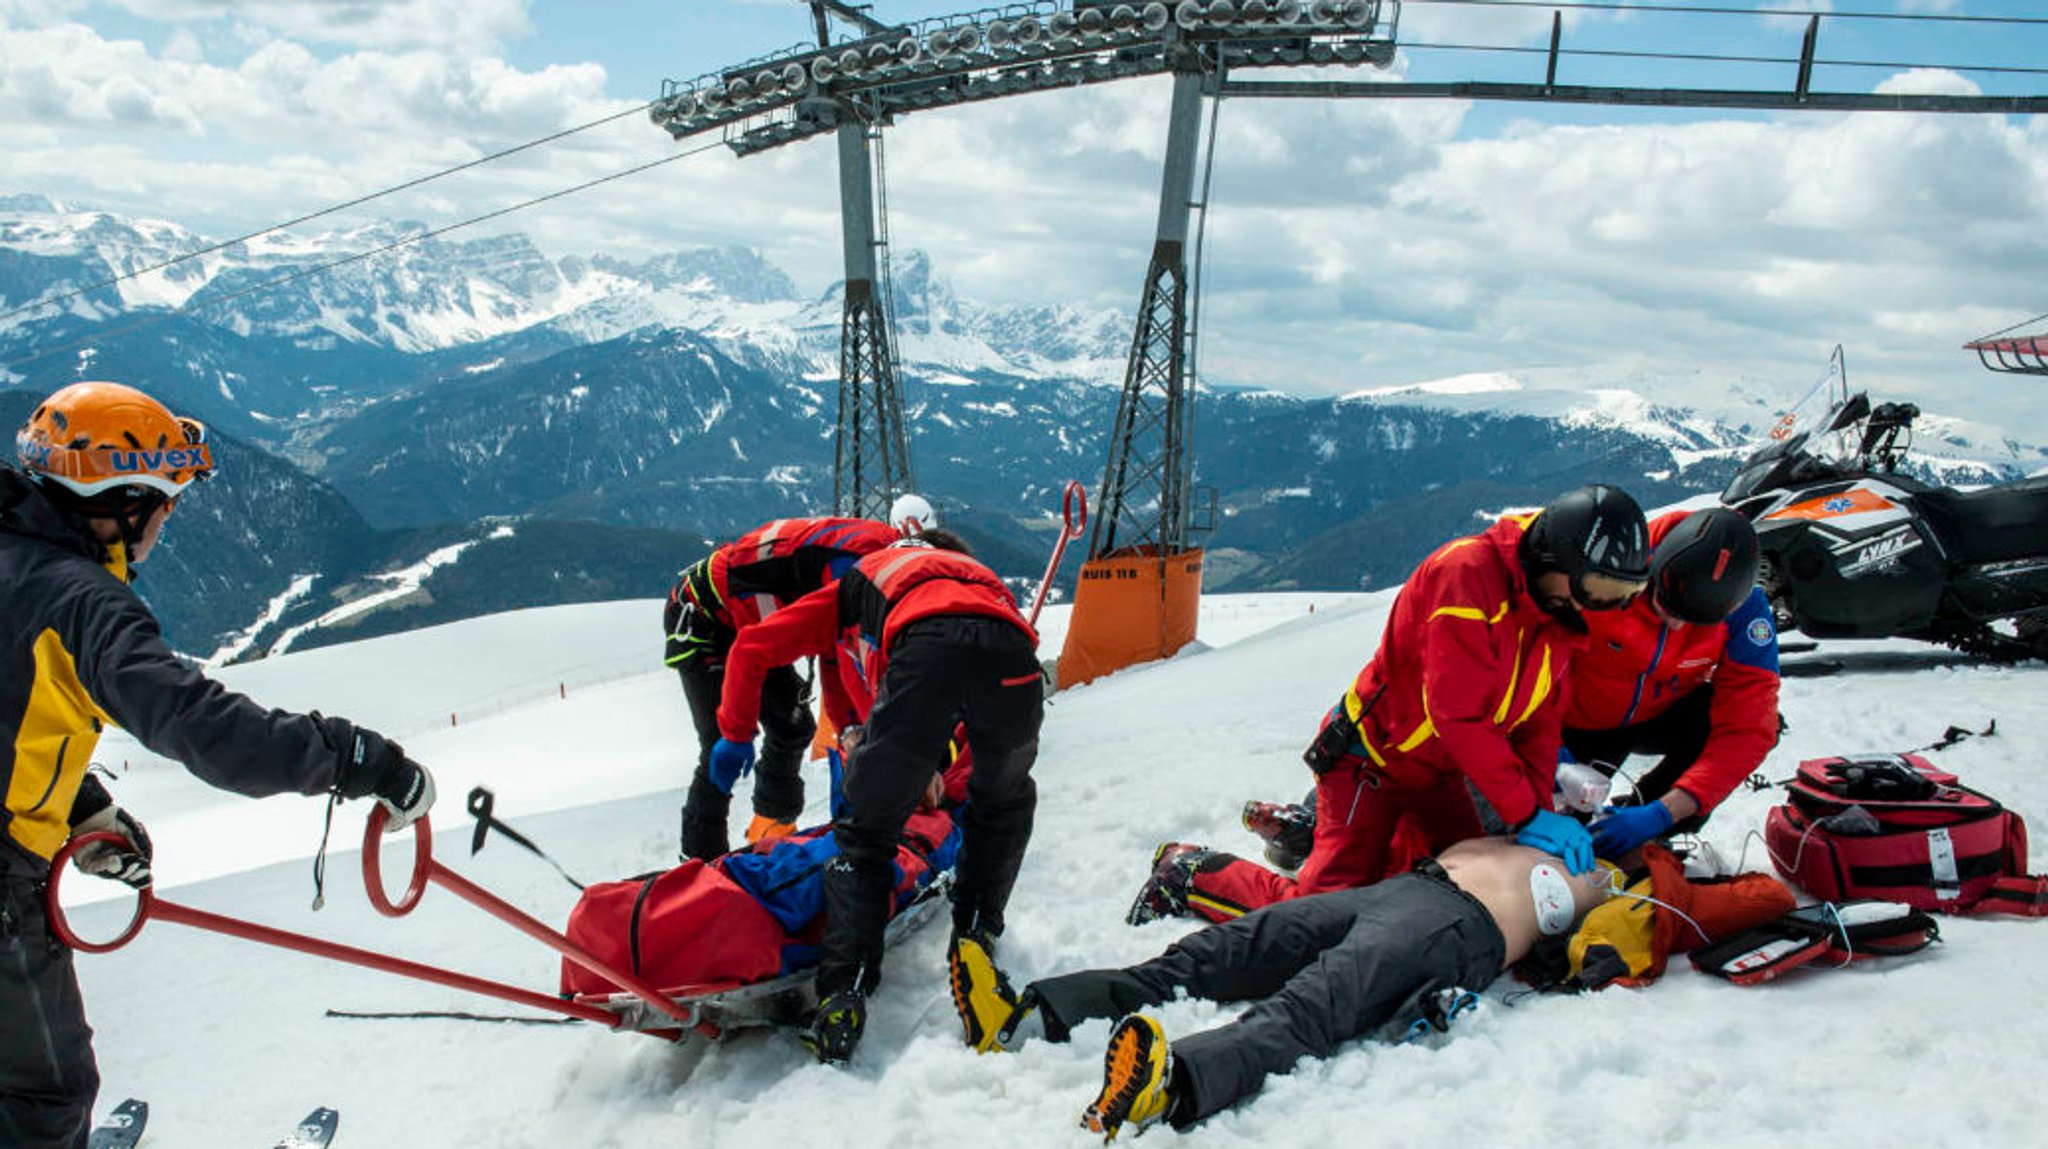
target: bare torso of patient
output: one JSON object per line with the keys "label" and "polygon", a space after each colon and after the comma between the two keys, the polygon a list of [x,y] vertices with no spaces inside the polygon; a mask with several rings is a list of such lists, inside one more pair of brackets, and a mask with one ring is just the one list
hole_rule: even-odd
{"label": "bare torso of patient", "polygon": [[1506,941],[1504,968],[1524,958],[1544,932],[1557,933],[1576,925],[1588,911],[1605,900],[1610,890],[1607,868],[1598,866],[1589,874],[1572,876],[1559,859],[1535,848],[1517,845],[1507,837],[1492,837],[1464,840],[1442,851],[1436,858],[1454,882],[1488,908]]}

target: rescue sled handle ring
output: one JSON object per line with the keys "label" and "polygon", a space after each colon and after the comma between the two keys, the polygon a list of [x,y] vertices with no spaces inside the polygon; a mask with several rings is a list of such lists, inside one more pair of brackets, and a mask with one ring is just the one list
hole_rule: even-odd
{"label": "rescue sled handle ring", "polygon": [[1034,628],[1068,544],[1071,540],[1078,539],[1085,532],[1088,514],[1085,487],[1077,480],[1069,480],[1064,487],[1062,498],[1062,526],[1044,574],[1040,580],[1026,615],[1027,622]]}
{"label": "rescue sled handle ring", "polygon": [[1078,539],[1085,529],[1087,521],[1087,500],[1084,486],[1079,480],[1069,480],[1065,485],[1062,497],[1063,534],[1069,539]]}
{"label": "rescue sled handle ring", "polygon": [[618,1012],[582,1002],[563,1001],[556,995],[525,989],[223,915],[157,898],[151,886],[137,890],[136,911],[126,928],[110,942],[90,942],[76,935],[59,905],[58,892],[64,866],[79,849],[100,841],[130,846],[129,839],[112,830],[78,835],[57,852],[46,891],[46,907],[50,928],[65,945],[82,952],[97,954],[119,949],[135,937],[146,920],[154,918],[228,936],[517,1003],[540,1011],[557,1013],[618,1029],[625,1021]]}
{"label": "rescue sled handle ring", "polygon": [[389,899],[382,877],[381,857],[382,841],[390,812],[381,802],[372,807],[367,819],[361,861],[367,896],[374,907],[383,915],[396,918],[406,915],[416,907],[424,893],[432,867],[432,837],[429,816],[423,815],[412,823],[414,834],[414,853],[412,873],[404,893],[395,904]]}
{"label": "rescue sled handle ring", "polygon": [[137,889],[132,917],[124,929],[114,938],[105,942],[91,942],[82,938],[72,930],[60,904],[59,889],[68,862],[82,848],[100,842],[113,843],[133,851],[133,843],[124,835],[114,830],[99,830],[72,837],[53,858],[46,888],[46,915],[52,932],[68,947],[81,952],[97,954],[112,952],[128,944],[140,931],[155,908],[155,896],[153,885]]}
{"label": "rescue sled handle ring", "polygon": [[[555,951],[569,961],[592,972],[688,1029],[698,1023],[693,1010],[672,1000],[632,972],[616,968],[570,941],[567,937],[432,858],[430,820],[423,816],[413,823],[415,842],[413,872],[404,895],[395,904],[387,897],[382,880],[381,845],[389,813],[381,803],[371,809],[366,825],[361,864],[369,898],[379,912],[392,917],[403,916],[416,906],[430,881]],[[615,1014],[608,1023],[616,1027],[621,1022]]]}

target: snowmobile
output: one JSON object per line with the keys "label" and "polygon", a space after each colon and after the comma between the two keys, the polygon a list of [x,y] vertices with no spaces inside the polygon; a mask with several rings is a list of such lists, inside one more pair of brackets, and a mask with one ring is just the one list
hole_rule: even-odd
{"label": "snowmobile", "polygon": [[1762,545],[1759,582],[1772,602],[1780,630],[1795,629],[1813,638],[1905,637],[1947,645],[1976,656],[2003,660],[2048,656],[2048,475],[1971,490],[1931,485],[1900,471],[1919,411],[1912,403],[1871,404],[1865,392],[1850,392],[1841,350],[1836,347],[1828,371],[1744,461],[1720,498],[1754,522]]}

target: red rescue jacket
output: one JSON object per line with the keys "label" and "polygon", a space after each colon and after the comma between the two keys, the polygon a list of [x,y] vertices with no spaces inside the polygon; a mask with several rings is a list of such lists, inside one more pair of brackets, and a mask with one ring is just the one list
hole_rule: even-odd
{"label": "red rescue jacket", "polygon": [[890,525],[869,519],[816,517],[783,519],[767,522],[712,553],[708,566],[709,594],[701,584],[685,578],[675,593],[690,595],[698,604],[730,629],[742,630],[806,594],[833,583],[860,558],[900,540],[901,535]]}
{"label": "red rescue jacket", "polygon": [[[1776,634],[1768,602],[1759,588],[1726,622],[1712,626],[1666,622],[1645,593],[1623,610],[1588,613],[1589,645],[1571,664],[1563,726],[1576,730],[1607,730],[1649,721],[1704,685],[1713,685],[1709,733],[1704,752],[1675,784],[1696,799],[1703,813],[1715,807],[1759,766],[1777,739],[1779,678]],[[1687,513],[1673,512],[1650,523],[1650,537],[1653,548]]]}
{"label": "red rescue jacket", "polygon": [[1036,641],[1036,635],[1020,613],[1011,592],[989,568],[965,554],[918,544],[888,547],[861,558],[834,586],[816,591],[740,633],[728,655],[719,716],[721,735],[736,742],[753,739],[757,726],[762,682],[770,668],[807,656],[831,656],[837,675],[821,675],[827,686],[822,699],[828,718],[840,729],[865,721],[887,668],[888,650],[904,626],[938,615],[975,615],[1004,619]]}
{"label": "red rescue jacket", "polygon": [[1375,656],[1360,673],[1341,704],[1359,727],[1361,755],[1398,782],[1427,786],[1441,773],[1462,772],[1509,825],[1517,825],[1550,806],[1562,726],[1561,680],[1584,639],[1544,612],[1533,598],[1517,552],[1529,515],[1504,518],[1481,534],[1451,541],[1427,557],[1399,592]]}

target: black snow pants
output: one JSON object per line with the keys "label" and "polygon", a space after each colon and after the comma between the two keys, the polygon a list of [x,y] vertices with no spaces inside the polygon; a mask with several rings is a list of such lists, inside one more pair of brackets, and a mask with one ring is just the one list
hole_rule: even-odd
{"label": "black snow pants", "polygon": [[1115,1018],[1174,999],[1178,990],[1206,1000],[1254,1002],[1231,1023],[1172,1042],[1174,1105],[1167,1118],[1178,1127],[1188,1126],[1257,1092],[1269,1074],[1288,1073],[1303,1056],[1328,1057],[1344,1042],[1379,1030],[1422,990],[1457,985],[1477,992],[1499,976],[1505,955],[1504,937],[1483,904],[1450,882],[1432,862],[1372,885],[1283,901],[1188,935],[1148,962],[1118,970],[1086,971],[1032,983],[1043,1005],[1047,1038],[1062,1041],[1072,1027],[1089,1018]]}
{"label": "black snow pants", "polygon": [[0,1144],[13,1149],[85,1149],[99,1078],[71,953],[49,930],[38,881],[0,869]]}
{"label": "black snow pants", "polygon": [[954,929],[997,936],[1032,830],[1037,795],[1032,777],[1043,713],[1042,678],[1031,638],[1012,623],[982,615],[940,615],[913,622],[895,637],[875,701],[842,780],[845,808],[834,829],[841,853],[827,864],[824,883],[828,920],[817,984],[824,995],[853,987],[870,993],[878,981],[895,879],[894,857],[904,824],[936,771],[949,763],[948,748],[956,725],[963,725],[974,760],[962,822],[964,840],[954,886]]}
{"label": "black snow pants", "polygon": [[[791,665],[770,669],[763,686],[759,720],[763,741],[753,772],[753,810],[758,816],[791,823],[803,812],[805,790],[800,770],[816,729],[807,680]],[[728,852],[730,797],[713,786],[709,777],[709,753],[721,736],[716,718],[725,679],[722,651],[715,659],[693,659],[677,667],[699,743],[697,760],[682,813],[682,856],[708,860]]]}

